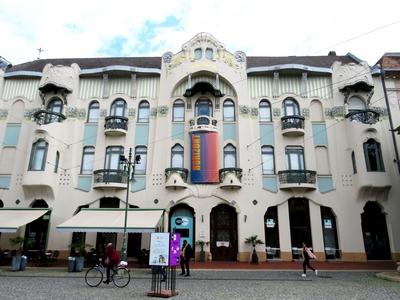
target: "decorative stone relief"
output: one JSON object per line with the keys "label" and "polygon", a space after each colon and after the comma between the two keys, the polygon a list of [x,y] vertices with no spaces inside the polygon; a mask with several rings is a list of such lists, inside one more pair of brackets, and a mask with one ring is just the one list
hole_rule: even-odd
{"label": "decorative stone relief", "polygon": [[165,117],[168,113],[168,106],[161,106],[157,108],[157,114],[162,117]]}
{"label": "decorative stone relief", "polygon": [[73,67],[68,66],[47,64],[44,68],[42,77],[39,86],[39,90],[44,89],[48,85],[52,85],[62,89],[67,90],[70,94],[73,90],[73,82],[77,72]]}
{"label": "decorative stone relief", "polygon": [[251,110],[251,117],[256,118],[258,117],[258,108],[254,107],[252,107]]}
{"label": "decorative stone relief", "polygon": [[281,115],[280,108],[273,108],[273,116],[276,117],[280,117]]}
{"label": "decorative stone relief", "polygon": [[86,114],[86,110],[84,109],[79,109],[75,107],[68,107],[65,112],[65,116],[68,118],[74,118],[81,119],[85,119]]}
{"label": "decorative stone relief", "polygon": [[151,115],[152,117],[156,117],[157,115],[157,108],[151,108]]}
{"label": "decorative stone relief", "polygon": [[345,114],[345,107],[343,106],[335,106],[337,107],[327,108],[325,110],[325,116],[329,117],[330,118],[343,118]]}
{"label": "decorative stone relief", "polygon": [[4,109],[1,109],[0,112],[0,119],[2,120],[6,119],[8,115],[8,111]]}
{"label": "decorative stone relief", "polygon": [[101,109],[100,112],[100,116],[102,117],[106,117],[107,115],[107,109]]}
{"label": "decorative stone relief", "polygon": [[246,62],[246,54],[242,51],[236,51],[234,55],[235,58],[237,62],[242,63]]}
{"label": "decorative stone relief", "polygon": [[171,52],[168,52],[164,53],[162,57],[163,63],[168,64],[170,64],[172,60],[173,56],[173,53]]}
{"label": "decorative stone relief", "polygon": [[302,111],[302,116],[306,118],[309,118],[310,110],[307,108],[303,108]]}
{"label": "decorative stone relief", "polygon": [[332,67],[334,71],[334,74],[336,74],[338,79],[338,89],[340,90],[347,86],[351,86],[361,82],[363,82],[373,87],[374,86],[372,76],[370,70],[370,68],[366,62],[356,63],[343,64],[339,62],[335,62]]}
{"label": "decorative stone relief", "polygon": [[370,107],[370,109],[375,111],[379,113],[381,117],[386,117],[388,116],[388,112],[387,108],[381,107]]}
{"label": "decorative stone relief", "polygon": [[29,110],[25,110],[24,117],[27,120],[33,120],[33,117],[34,113],[35,113],[40,110],[42,109],[40,108],[36,108]]}
{"label": "decorative stone relief", "polygon": [[135,108],[129,108],[128,112],[128,116],[130,117],[134,117],[133,118],[136,116],[136,112]]}
{"label": "decorative stone relief", "polygon": [[250,109],[249,107],[244,105],[240,105],[239,108],[240,115],[246,116],[250,114]]}

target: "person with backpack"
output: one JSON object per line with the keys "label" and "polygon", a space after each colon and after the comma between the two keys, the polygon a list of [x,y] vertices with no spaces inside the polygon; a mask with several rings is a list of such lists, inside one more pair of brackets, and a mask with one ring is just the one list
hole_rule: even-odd
{"label": "person with backpack", "polygon": [[312,252],[310,248],[307,247],[305,242],[303,242],[303,259],[304,257],[303,266],[303,274],[300,276],[305,277],[306,277],[306,267],[314,271],[315,275],[318,276],[318,270],[317,270],[310,265],[310,259],[315,259],[316,257],[316,255]]}

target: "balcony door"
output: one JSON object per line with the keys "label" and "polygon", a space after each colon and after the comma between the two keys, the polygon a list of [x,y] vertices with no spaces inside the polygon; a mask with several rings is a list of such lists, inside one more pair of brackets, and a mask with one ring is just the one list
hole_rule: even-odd
{"label": "balcony door", "polygon": [[197,117],[200,116],[205,116],[212,117],[213,115],[213,107],[211,101],[208,99],[198,99],[195,106],[195,112]]}
{"label": "balcony door", "polygon": [[291,147],[286,147],[285,155],[286,161],[286,166],[287,170],[305,170],[304,151],[303,147],[298,146],[299,147],[295,146]]}

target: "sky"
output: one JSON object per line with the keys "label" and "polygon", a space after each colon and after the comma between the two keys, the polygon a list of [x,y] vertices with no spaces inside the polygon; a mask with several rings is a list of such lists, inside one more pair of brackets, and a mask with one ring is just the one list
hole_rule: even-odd
{"label": "sky", "polygon": [[39,55],[39,48],[45,50],[40,53],[40,59],[54,58],[159,56],[168,51],[175,53],[180,51],[183,44],[200,32],[208,32],[225,45],[229,52],[243,51],[249,56],[286,56],[327,55],[331,49],[339,55],[345,55],[349,52],[373,66],[386,52],[400,52],[400,0],[365,1],[337,0],[333,1],[311,0],[296,1],[282,0],[278,1],[258,0],[235,1],[231,0],[200,0],[195,1],[173,0],[155,0],[135,1],[115,0],[111,1],[73,0],[64,1],[50,0],[0,0],[0,55],[15,65],[37,59]]}

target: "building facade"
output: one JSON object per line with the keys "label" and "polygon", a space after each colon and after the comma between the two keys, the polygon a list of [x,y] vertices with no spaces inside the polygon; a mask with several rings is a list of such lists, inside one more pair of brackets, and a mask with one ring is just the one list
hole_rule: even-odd
{"label": "building facade", "polygon": [[[16,233],[1,233],[0,248],[10,247],[9,238],[15,235],[25,236],[25,249],[58,249],[64,257],[69,255],[71,244],[81,240],[98,248],[105,242],[113,241],[120,250],[122,242],[121,230],[93,229],[87,224],[67,223],[83,212],[124,210],[127,198],[132,211],[163,209],[161,220],[153,226],[165,231],[178,232],[193,245],[200,240],[207,242],[205,250],[213,260],[247,261],[252,247],[243,241],[255,234],[265,243],[256,247],[261,261],[279,259],[286,261],[299,258],[302,242],[310,244],[319,260],[365,261],[399,259],[400,255],[400,195],[399,177],[379,69],[372,68],[352,55],[338,56],[332,52],[328,56],[308,57],[251,57],[240,51],[232,53],[209,33],[200,33],[183,45],[179,53],[166,52],[162,57],[64,59],[37,60],[14,66],[3,66],[0,76],[0,188],[1,210],[15,211],[17,220],[29,207],[42,212],[40,216],[19,225]],[[141,249],[149,247],[149,236],[142,223],[128,232],[128,257],[137,257]],[[126,178],[126,161],[130,147],[134,164],[133,180]],[[106,223],[110,221],[92,214],[93,219]],[[399,106],[391,111],[399,121]]]}

